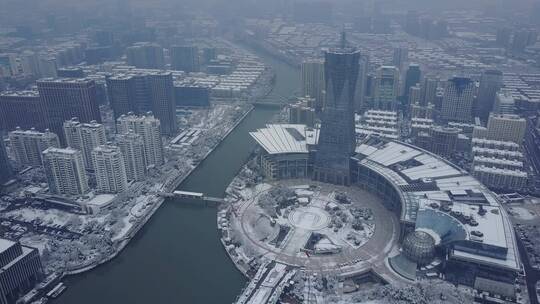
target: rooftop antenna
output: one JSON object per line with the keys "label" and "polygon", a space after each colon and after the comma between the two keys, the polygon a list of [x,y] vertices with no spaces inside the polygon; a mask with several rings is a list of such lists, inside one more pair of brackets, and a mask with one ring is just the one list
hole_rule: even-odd
{"label": "rooftop antenna", "polygon": [[340,45],[342,49],[345,49],[346,47],[347,42],[346,38],[346,34],[345,27],[344,24],[341,32],[341,38]]}

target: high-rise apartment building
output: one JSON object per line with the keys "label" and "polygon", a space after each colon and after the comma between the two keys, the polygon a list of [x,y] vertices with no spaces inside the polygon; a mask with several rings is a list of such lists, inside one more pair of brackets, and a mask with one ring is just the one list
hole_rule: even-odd
{"label": "high-rise apartment building", "polygon": [[494,104],[492,113],[497,114],[515,114],[516,109],[515,106],[515,100],[511,93],[511,92],[506,91],[502,91],[502,92],[497,93],[495,99],[495,104]]}
{"label": "high-rise apartment building", "polygon": [[121,152],[124,159],[125,168],[127,179],[130,181],[140,181],[144,179],[146,174],[146,165],[145,148],[143,139],[141,135],[131,132],[125,134],[121,134],[117,136],[117,140],[116,142]]}
{"label": "high-rise apartment building", "polygon": [[84,159],[85,167],[88,170],[93,170],[92,152],[94,148],[101,145],[105,145],[107,141],[106,136],[105,128],[102,124],[92,121],[89,123],[81,123],[76,117],[64,122],[63,127],[67,145],[69,147],[81,151]]}
{"label": "high-rise apartment building", "polygon": [[97,187],[97,191],[101,193],[120,193],[126,191],[128,186],[126,171],[124,162],[124,158],[119,147],[106,145],[95,147],[92,152],[93,166],[95,170],[96,181]]}
{"label": "high-rise apartment building", "polygon": [[131,46],[126,49],[127,60],[128,64],[134,66],[138,68],[151,69],[163,69],[165,65],[163,48],[158,45],[153,43],[141,42],[142,43],[137,43]]}
{"label": "high-rise apartment building", "polygon": [[95,121],[100,123],[101,119],[96,94],[96,85],[94,80],[84,78],[80,79],[68,78],[63,78],[59,79],[42,79],[37,82],[37,86],[42,100],[45,106],[48,119],[49,128],[60,137],[62,143],[65,143],[63,128],[63,122],[77,116],[81,122],[86,122]]}
{"label": "high-rise apartment building", "polygon": [[39,132],[34,129],[24,130],[17,128],[16,130],[8,133],[8,138],[9,136],[11,150],[18,165],[22,167],[27,166],[42,166],[42,152],[51,147],[60,147],[59,139],[57,135],[47,130],[44,132]]}
{"label": "high-rise apartment building", "polygon": [[374,103],[373,108],[378,110],[391,111],[397,111],[397,100],[399,89],[399,70],[394,66],[381,66],[377,71],[375,82],[374,93]]}
{"label": "high-rise apartment building", "polygon": [[302,96],[309,96],[315,99],[314,107],[319,113],[322,109],[324,104],[324,64],[322,60],[309,60],[303,62],[301,66]]}
{"label": "high-rise apartment building", "polygon": [[117,129],[118,133],[123,134],[131,132],[135,133],[141,136],[144,144],[145,152],[145,161],[147,166],[158,166],[164,163],[163,147],[160,129],[160,121],[152,115],[140,116],[131,114],[129,115],[123,115],[117,119]]}
{"label": "high-rise apartment building", "polygon": [[354,152],[356,145],[355,125],[354,121],[355,109],[354,99],[358,76],[360,53],[355,49],[346,46],[345,33],[342,33],[341,46],[325,53],[325,63],[324,67],[325,77],[326,100],[322,115],[322,119],[319,138],[315,160],[313,176],[315,180],[344,185],[350,185],[350,157]]}
{"label": "high-rise apartment building", "polygon": [[488,70],[484,71],[481,77],[479,90],[475,108],[475,117],[479,117],[483,122],[487,122],[490,112],[492,112],[497,92],[499,91],[503,83],[503,75],[501,71],[495,70]]}
{"label": "high-rise apartment building", "polygon": [[200,68],[199,65],[199,52],[198,47],[194,46],[172,46],[170,50],[171,64],[173,70],[179,70],[187,72],[198,72]]}
{"label": "high-rise apartment building", "polygon": [[475,84],[470,78],[462,77],[455,77],[448,80],[445,91],[441,107],[441,118],[443,121],[472,122],[472,115],[474,95],[474,90]]}
{"label": "high-rise apartment building", "polygon": [[501,141],[508,141],[516,143],[520,145],[524,142],[523,141],[527,127],[527,123],[525,118],[521,118],[519,115],[505,114],[500,115],[498,114],[491,114],[488,121],[487,128],[487,138],[489,139]]}
{"label": "high-rise apartment building", "polygon": [[47,119],[45,111],[45,107],[37,91],[17,91],[0,93],[0,129],[7,131],[11,131],[18,127],[25,129],[35,128],[36,130],[43,131],[47,128]]}
{"label": "high-rise apartment building", "polygon": [[88,183],[82,154],[80,151],[70,148],[60,149],[62,148],[49,148],[43,152],[43,163],[48,182],[50,192],[56,194],[74,196],[79,196],[85,194],[89,191]]}
{"label": "high-rise apartment building", "polygon": [[459,136],[460,130],[456,128],[448,127],[435,126],[430,129],[431,143],[431,150],[432,152],[445,157],[449,157],[455,152]]}

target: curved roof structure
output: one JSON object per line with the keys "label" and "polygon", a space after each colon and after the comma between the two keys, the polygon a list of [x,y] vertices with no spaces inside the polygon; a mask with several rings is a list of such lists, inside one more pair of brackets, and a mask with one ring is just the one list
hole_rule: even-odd
{"label": "curved roof structure", "polygon": [[370,136],[358,145],[356,151],[359,165],[370,169],[386,179],[398,193],[402,204],[401,221],[414,225],[416,229],[425,231],[435,236],[442,245],[449,246],[451,257],[499,267],[511,270],[519,270],[521,266],[513,228],[509,218],[498,196],[464,170],[432,153],[406,143]]}
{"label": "curved roof structure", "polygon": [[309,128],[304,125],[298,124],[270,124],[265,127],[254,132],[250,132],[251,137],[255,139],[262,148],[269,154],[307,153],[309,152],[308,147],[310,145],[315,145],[318,139],[319,133],[318,129]]}

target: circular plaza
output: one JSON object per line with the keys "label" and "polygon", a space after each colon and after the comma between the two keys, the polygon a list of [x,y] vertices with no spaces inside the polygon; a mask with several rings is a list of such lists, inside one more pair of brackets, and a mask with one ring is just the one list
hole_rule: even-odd
{"label": "circular plaza", "polygon": [[399,225],[395,214],[385,208],[380,198],[357,187],[345,187],[316,182],[311,180],[296,179],[258,184],[249,188],[245,188],[238,192],[239,199],[229,206],[229,217],[230,237],[248,258],[264,258],[319,273],[330,273],[352,271],[374,270],[379,273],[388,271],[385,265],[385,259],[397,243],[399,234]]}

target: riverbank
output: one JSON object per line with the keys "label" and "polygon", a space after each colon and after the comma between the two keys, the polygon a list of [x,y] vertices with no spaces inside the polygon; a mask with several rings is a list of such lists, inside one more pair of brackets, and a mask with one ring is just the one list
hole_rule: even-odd
{"label": "riverbank", "polygon": [[[133,225],[123,238],[119,241],[115,251],[104,259],[90,265],[77,269],[65,271],[64,276],[80,274],[93,269],[110,261],[120,254],[124,248],[128,245],[131,240],[150,219],[166,200],[166,199],[160,196],[155,197],[156,202],[153,207],[150,212],[146,213],[142,220]],[[219,142],[206,153],[197,165],[192,167],[189,171],[184,174],[180,174],[178,178],[174,178],[175,181],[169,185],[164,185],[162,190],[166,193],[174,191],[184,181],[197,169],[199,165],[207,159],[210,154],[212,154],[231,133],[253,110],[255,106],[250,106],[246,112],[242,115],[224,135]]]}
{"label": "riverbank", "polygon": [[[216,231],[216,209],[205,207],[199,203],[171,198],[164,201],[161,205],[125,246],[115,259],[80,275],[66,277],[67,290],[55,303],[61,304],[76,303],[82,304],[99,303],[166,303],[174,299],[180,299],[186,303],[231,303],[246,284],[246,279],[236,268],[223,249]],[[231,129],[227,130],[227,136],[180,183],[181,190],[202,192],[210,196],[222,197],[225,189],[249,157],[255,144],[247,133],[261,127],[277,114],[277,109],[256,106],[248,113],[244,113]],[[264,56],[262,60],[276,72],[276,85],[270,95],[290,96],[292,92],[298,88],[298,72],[282,62]],[[132,292],[133,290],[145,290],[144,294]]]}

